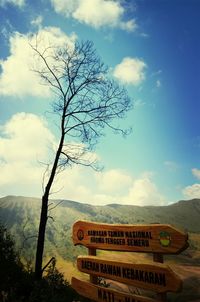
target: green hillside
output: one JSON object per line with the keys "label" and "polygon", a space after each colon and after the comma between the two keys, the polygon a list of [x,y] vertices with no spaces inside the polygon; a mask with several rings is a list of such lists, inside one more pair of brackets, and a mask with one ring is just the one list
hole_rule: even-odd
{"label": "green hillside", "polygon": [[[84,254],[84,248],[80,247],[74,248],[71,239],[71,228],[74,222],[81,219],[98,222],[138,224],[147,223],[167,223],[175,226],[182,230],[189,232],[190,238],[190,249],[195,250],[200,249],[200,199],[193,199],[195,200],[183,201],[167,206],[143,206],[145,207],[136,206],[112,204],[105,206],[95,206],[67,200],[51,200],[49,206],[49,216],[47,228],[45,250],[45,255],[50,256],[59,255],[63,258],[73,261],[80,252]],[[0,220],[7,226],[14,238],[22,254],[33,261],[36,242],[36,238],[40,212],[41,200],[36,198],[9,196],[0,198]]]}

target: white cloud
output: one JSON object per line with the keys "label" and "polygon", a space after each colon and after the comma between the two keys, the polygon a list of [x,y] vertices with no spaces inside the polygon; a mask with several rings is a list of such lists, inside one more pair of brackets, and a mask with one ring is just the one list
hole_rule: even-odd
{"label": "white cloud", "polygon": [[76,10],[79,5],[80,0],[51,0],[51,2],[56,12],[61,14],[67,17],[68,17]]}
{"label": "white cloud", "polygon": [[17,113],[8,121],[7,121],[5,125],[1,126],[0,147],[0,165],[1,169],[0,180],[0,187],[7,186],[19,185],[24,187],[24,191],[26,191],[26,185],[33,185],[38,184],[41,188],[41,177],[43,173],[44,167],[41,166],[38,161],[48,162],[49,153],[55,141],[54,137],[48,128],[48,126],[43,119],[33,114],[25,113]]}
{"label": "white cloud", "polygon": [[134,180],[132,185],[129,189],[128,195],[123,197],[123,203],[126,204],[130,204],[142,206],[147,205],[163,205],[166,201],[164,197],[159,193],[158,189],[151,179],[151,174],[148,173],[144,173],[141,177],[135,180]]}
{"label": "white cloud", "polygon": [[73,200],[75,201],[88,203],[91,204],[95,204],[94,194],[95,194],[96,185],[95,176],[95,172],[91,169],[86,167],[80,166],[73,166],[73,168],[67,168],[66,170],[59,174],[57,176],[53,186],[52,192],[58,192],[57,194],[53,195],[52,194],[52,198],[57,198]]}
{"label": "white cloud", "polygon": [[143,32],[139,35],[144,38],[149,38],[150,37],[149,34]]}
{"label": "white cloud", "polygon": [[43,17],[40,15],[38,16],[34,19],[31,21],[31,25],[38,27],[40,27],[41,26],[43,21]]}
{"label": "white cloud", "polygon": [[75,166],[71,169],[66,169],[62,174],[58,175],[57,179],[54,185],[53,191],[55,192],[59,191],[60,192],[54,196],[57,198],[64,198],[86,203],[93,204],[101,204],[103,205],[108,204],[111,200],[113,201],[117,198],[113,192],[107,192],[106,189],[100,186],[100,179],[104,177],[104,172],[99,173],[92,170],[88,168],[80,166]]}
{"label": "white cloud", "polygon": [[200,198],[200,184],[194,184],[190,186],[188,186],[185,188],[184,188],[182,192],[185,197],[189,199],[198,198]]}
{"label": "white cloud", "polygon": [[198,179],[200,180],[200,170],[199,169],[193,168],[192,170],[192,174]]}
{"label": "white cloud", "polygon": [[[0,191],[1,196],[10,194],[17,195],[33,196],[38,197],[42,195],[42,179],[45,168],[40,162],[49,163],[53,153],[52,151],[56,143],[56,139],[49,129],[47,122],[41,117],[28,113],[17,113],[0,128],[0,167],[1,171],[0,178]],[[128,172],[118,169],[113,169],[98,173],[88,168],[80,166],[74,166],[57,175],[52,191],[58,194],[51,195],[51,198],[59,198],[70,199],[86,203],[103,205],[111,203],[115,203],[137,205],[159,205],[164,204],[165,200],[152,180],[152,173],[145,173],[137,178],[133,178]],[[94,152],[93,156],[98,157]]]}
{"label": "white cloud", "polygon": [[6,44],[10,43],[9,42],[10,35],[13,33],[14,29],[14,28],[10,21],[9,20],[8,18],[4,23],[5,24],[1,24],[0,30],[3,37],[4,37]]}
{"label": "white cloud", "polygon": [[162,81],[158,80],[156,82],[156,87],[159,88],[161,87],[161,82]]}
{"label": "white cloud", "polygon": [[[198,183],[194,183],[196,184],[193,184],[184,188],[182,191],[183,194],[185,198],[190,199],[196,198],[200,198],[200,184]],[[193,176],[195,176],[199,181],[200,179],[200,170],[196,168],[193,168],[192,171]]]}
{"label": "white cloud", "polygon": [[158,189],[151,179],[152,177],[151,173],[145,173],[138,178],[134,179],[127,172],[116,169],[109,170],[100,173],[96,173],[92,170],[81,167],[76,167],[71,170],[66,170],[60,177],[55,187],[54,191],[57,191],[62,188],[62,189],[56,196],[56,198],[63,198],[75,200],[95,205],[104,205],[112,203],[135,205],[141,206],[148,205],[162,205],[167,202],[164,197],[160,194]]}
{"label": "white cloud", "polygon": [[122,192],[126,193],[128,189],[132,182],[132,180],[131,176],[124,171],[119,170],[115,169],[112,169],[99,174],[97,174],[97,176],[98,186],[99,190],[104,192],[106,193],[110,193],[116,195],[122,194]]}
{"label": "white cloud", "polygon": [[[46,163],[50,163],[55,150],[55,146],[57,142],[55,137],[49,129],[47,122],[43,118],[33,114],[21,112],[16,114],[2,126],[0,126],[0,167],[1,171],[0,178],[0,195],[17,195],[34,196],[39,197],[42,193],[42,180],[46,166],[42,165],[41,162]],[[88,179],[91,185],[94,177],[94,172],[90,173],[91,170],[78,167],[72,169],[68,169],[62,173],[58,174],[52,192],[62,190],[59,194],[51,196],[56,198],[63,197],[70,199],[85,201],[89,199],[93,201],[91,197],[92,191],[88,185]]]}
{"label": "white cloud", "polygon": [[85,1],[80,1],[79,6],[75,12],[74,10],[73,17],[78,20],[80,21],[78,22],[82,22],[97,28],[104,25],[116,26],[116,24],[120,16],[123,12],[123,10],[117,2],[110,1],[94,0],[93,1],[89,0],[83,0]]}
{"label": "white cloud", "polygon": [[131,20],[130,20],[126,22],[120,22],[119,25],[120,28],[126,31],[131,32],[135,31],[137,28],[138,27],[135,20],[133,19]]}
{"label": "white cloud", "polygon": [[50,0],[56,12],[61,14],[67,17],[72,16],[76,20],[80,22],[91,26],[95,28],[99,28],[103,26],[116,27],[120,28],[127,31],[134,31],[137,27],[135,20],[133,19],[127,21],[123,21],[123,17],[125,10],[119,1],[107,0]]}
{"label": "white cloud", "polygon": [[[2,72],[0,75],[0,94],[7,96],[14,96],[21,97],[30,95],[40,97],[48,97],[51,93],[48,86],[41,85],[40,81],[38,77],[31,69],[37,64],[42,67],[41,61],[36,61],[35,53],[34,53],[29,44],[30,43],[34,44],[35,38],[30,33],[26,35],[15,32],[10,38],[10,55],[4,60],[0,60],[0,65]],[[75,34],[69,37],[58,28],[54,27],[46,27],[46,28],[39,30],[37,34],[37,39],[41,51],[45,49],[47,46],[52,45],[56,46],[73,45],[76,38]]]}
{"label": "white cloud", "polygon": [[138,85],[142,83],[144,81],[145,77],[145,70],[147,66],[145,62],[137,58],[126,57],[124,58],[123,58],[122,62],[115,67],[113,73],[114,77],[115,77],[120,81],[125,84]]}
{"label": "white cloud", "polygon": [[25,4],[25,0],[0,0],[0,6],[4,7],[6,4],[10,4],[20,7],[20,8],[24,6]]}

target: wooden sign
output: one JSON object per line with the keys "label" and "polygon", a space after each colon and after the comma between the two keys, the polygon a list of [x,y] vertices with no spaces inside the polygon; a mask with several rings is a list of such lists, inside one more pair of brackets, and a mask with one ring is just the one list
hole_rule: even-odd
{"label": "wooden sign", "polygon": [[84,221],[77,221],[73,226],[73,241],[75,245],[83,245],[89,248],[108,250],[125,251],[170,254],[177,254],[179,253],[188,247],[188,235],[171,226],[166,224],[132,225],[102,224]]}
{"label": "wooden sign", "polygon": [[133,294],[125,293],[99,286],[93,284],[88,282],[82,281],[73,277],[71,282],[72,288],[78,292],[81,295],[90,299],[91,300],[99,302],[155,302],[158,301],[150,298],[137,295]]}
{"label": "wooden sign", "polygon": [[93,275],[99,276],[134,286],[155,291],[159,293],[164,293],[168,291],[176,292],[181,289],[182,282],[180,278],[167,266],[163,264],[141,264],[125,263],[113,261],[105,260],[101,258],[93,256],[79,256],[77,259],[77,266],[80,271]]}

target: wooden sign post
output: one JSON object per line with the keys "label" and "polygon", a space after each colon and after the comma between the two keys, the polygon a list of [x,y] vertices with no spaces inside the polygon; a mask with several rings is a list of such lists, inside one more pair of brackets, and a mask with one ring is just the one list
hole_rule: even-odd
{"label": "wooden sign post", "polygon": [[175,292],[179,291],[181,288],[181,281],[179,277],[167,266],[163,264],[136,264],[120,262],[105,260],[101,258],[90,256],[79,256],[77,260],[77,266],[79,271],[90,274],[113,280],[137,287],[158,292],[159,293],[163,293],[168,291]]}
{"label": "wooden sign post", "polygon": [[[180,291],[182,286],[182,281],[170,268],[162,263],[164,254],[177,254],[184,250],[188,247],[188,235],[167,224],[134,225],[102,224],[84,221],[77,221],[73,226],[73,241],[74,245],[82,245],[88,248],[89,256],[79,256],[77,260],[77,266],[79,270],[90,275],[90,279],[91,283],[84,282],[74,278],[72,280],[72,287],[84,296],[99,302],[147,302],[166,301],[166,293],[170,291],[175,292]],[[96,256],[96,249],[120,251],[139,252],[153,253],[153,264],[139,264],[119,262],[102,259]],[[106,279],[110,279],[140,288],[157,292],[157,300],[151,299],[147,297],[126,294],[102,287],[97,285],[98,277],[102,277]]]}
{"label": "wooden sign post", "polygon": [[80,280],[73,277],[72,280],[72,286],[79,294],[88,298],[95,301],[102,302],[156,302],[156,300],[147,297],[143,297],[138,295],[121,292],[107,288],[95,285],[94,284],[83,281]]}
{"label": "wooden sign post", "polygon": [[100,224],[84,221],[77,221],[73,227],[73,241],[74,245],[83,245],[89,248],[108,250],[151,253],[172,254],[177,254],[188,247],[188,235],[169,225],[165,224],[136,225],[127,225],[105,224]]}

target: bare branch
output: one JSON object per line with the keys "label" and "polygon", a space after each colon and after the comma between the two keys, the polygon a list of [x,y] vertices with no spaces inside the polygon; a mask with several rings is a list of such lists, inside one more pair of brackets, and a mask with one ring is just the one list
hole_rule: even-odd
{"label": "bare branch", "polygon": [[34,238],[37,238],[37,234],[33,235],[31,235],[27,236],[25,233],[25,229],[26,229],[28,222],[29,224],[29,220],[27,217],[27,219],[22,227],[22,235],[23,239],[20,249],[19,248],[20,254],[24,249],[27,241]]}
{"label": "bare branch", "polygon": [[55,222],[54,218],[51,216],[47,216],[47,220],[48,219],[50,218],[53,222]]}
{"label": "bare branch", "polygon": [[[64,200],[60,200],[62,201],[59,201],[56,205],[51,208],[48,209],[48,211],[52,211],[53,210],[60,205],[60,204],[64,202]],[[51,205],[53,204],[49,204],[49,206]]]}
{"label": "bare branch", "polygon": [[56,261],[55,257],[52,257],[42,269],[42,272],[46,271],[45,270],[51,263],[52,262],[55,267],[55,261]]}
{"label": "bare branch", "polygon": [[[42,53],[40,53],[38,49],[32,45],[30,45],[35,52],[37,53],[40,58],[41,58],[50,74],[54,77],[53,78],[57,84],[58,85],[54,85],[53,83],[53,87],[56,87],[63,95],[63,96],[65,95],[63,91],[62,86],[58,78],[51,67],[49,65],[47,61],[47,56],[45,59],[44,54],[49,48],[49,47],[45,49],[46,50]],[[49,76],[44,77],[44,72],[42,72],[38,70],[39,71],[35,71],[40,74],[41,78],[47,79],[45,80],[49,82],[48,83],[52,86],[50,79],[50,78],[47,77]]]}

